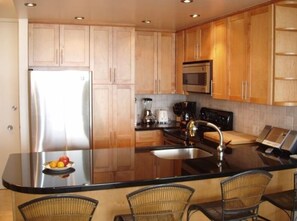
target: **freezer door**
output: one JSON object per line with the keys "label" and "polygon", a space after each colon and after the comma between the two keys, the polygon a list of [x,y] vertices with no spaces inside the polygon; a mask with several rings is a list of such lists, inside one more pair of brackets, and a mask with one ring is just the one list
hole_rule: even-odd
{"label": "freezer door", "polygon": [[91,120],[90,114],[91,106],[91,90],[90,86],[91,82],[91,73],[87,71],[29,71],[30,105],[30,116],[31,150],[33,152],[65,150],[80,149],[89,149],[91,141],[90,142]]}

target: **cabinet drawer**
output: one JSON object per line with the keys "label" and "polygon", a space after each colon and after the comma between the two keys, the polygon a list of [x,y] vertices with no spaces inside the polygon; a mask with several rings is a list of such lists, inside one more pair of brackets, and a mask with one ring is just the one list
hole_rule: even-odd
{"label": "cabinet drawer", "polygon": [[163,144],[163,131],[161,130],[150,130],[146,131],[137,131],[135,132],[136,140],[136,147],[154,146],[164,145]]}

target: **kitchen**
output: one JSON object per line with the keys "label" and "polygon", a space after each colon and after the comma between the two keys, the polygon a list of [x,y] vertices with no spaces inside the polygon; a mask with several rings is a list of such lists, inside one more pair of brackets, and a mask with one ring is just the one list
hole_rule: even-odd
{"label": "kitchen", "polygon": [[[265,125],[268,124],[290,129],[296,129],[296,107],[282,107],[265,105],[261,105],[250,103],[245,103],[222,100],[215,100],[207,95],[202,95],[198,96],[194,94],[190,94],[187,98],[205,106],[233,111],[236,116],[242,116],[243,112],[245,117],[235,117],[234,122],[234,128],[239,131],[251,134],[258,135]],[[20,91],[21,97],[20,101],[21,115],[21,120],[22,152],[28,152],[28,139],[26,125],[27,125],[26,120],[27,113],[26,108],[27,99],[25,96],[27,93],[27,88],[23,82],[28,82],[25,77],[27,72],[26,51],[25,49],[27,44],[27,39],[21,39],[19,43],[20,45],[19,51],[20,61],[19,67],[20,71]],[[173,103],[180,101],[185,100],[186,95],[168,95],[152,95],[154,102],[153,109],[165,108],[171,110]],[[27,23],[26,19],[21,19],[19,22],[19,32],[23,33],[22,37],[27,35],[26,27]],[[141,100],[141,95],[136,95],[137,101]],[[171,119],[175,116],[171,113]]]}

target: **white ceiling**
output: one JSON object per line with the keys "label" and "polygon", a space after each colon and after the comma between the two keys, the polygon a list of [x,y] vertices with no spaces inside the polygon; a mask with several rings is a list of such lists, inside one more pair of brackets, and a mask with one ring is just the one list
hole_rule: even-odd
{"label": "white ceiling", "polygon": [[[41,22],[62,23],[102,24],[111,25],[131,25],[137,28],[142,28],[158,30],[167,30],[174,31],[189,27],[235,12],[260,4],[272,1],[270,0],[195,0],[190,4],[184,4],[177,0],[33,0],[38,6],[34,8],[28,8],[23,5],[27,2],[31,0],[0,0],[0,18],[27,18],[31,21]],[[80,21],[75,21],[74,16],[84,16],[86,20]],[[145,24],[140,21],[147,19],[152,20],[152,24]],[[193,19],[189,15],[195,13],[200,14],[200,17]]]}

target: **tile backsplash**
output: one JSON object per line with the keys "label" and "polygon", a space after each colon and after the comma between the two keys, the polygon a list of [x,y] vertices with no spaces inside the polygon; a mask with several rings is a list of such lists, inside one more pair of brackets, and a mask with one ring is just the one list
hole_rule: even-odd
{"label": "tile backsplash", "polygon": [[282,128],[289,129],[297,130],[297,107],[286,107],[254,104],[241,102],[237,102],[221,100],[212,99],[210,95],[196,94],[190,94],[187,98],[187,100],[197,102],[198,109],[203,106],[218,109],[229,111],[232,111],[234,114],[233,129],[238,131],[258,136],[264,127],[265,125],[269,125]]}
{"label": "tile backsplash", "polygon": [[289,129],[297,130],[297,107],[287,107],[253,104],[249,103],[220,100],[212,99],[210,95],[198,94],[190,94],[189,96],[181,95],[136,95],[136,101],[135,105],[137,122],[141,122],[143,114],[142,98],[148,97],[153,99],[152,108],[153,113],[156,114],[156,110],[160,109],[164,109],[168,110],[169,119],[174,121],[175,116],[172,110],[172,107],[174,103],[187,100],[190,101],[195,101],[197,104],[197,111],[199,111],[201,107],[206,107],[230,111],[234,112],[234,120],[233,124],[234,130],[258,136],[266,124],[269,125]]}
{"label": "tile backsplash", "polygon": [[152,98],[152,111],[156,116],[156,111],[159,109],[164,109],[168,111],[168,116],[169,120],[175,120],[175,115],[173,112],[172,108],[174,104],[175,103],[183,101],[186,101],[186,96],[184,95],[153,95],[149,94],[151,95],[136,95],[135,108],[136,117],[135,120],[139,123],[141,122],[143,115],[143,110],[142,99],[145,98]]}

